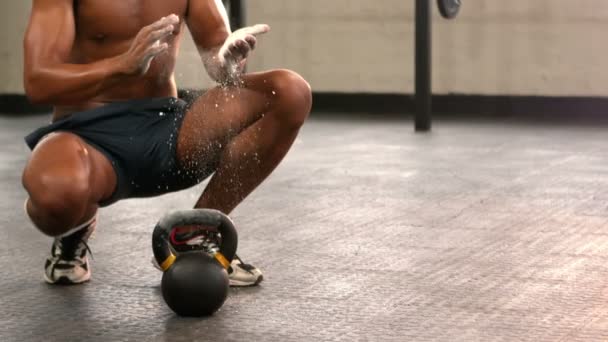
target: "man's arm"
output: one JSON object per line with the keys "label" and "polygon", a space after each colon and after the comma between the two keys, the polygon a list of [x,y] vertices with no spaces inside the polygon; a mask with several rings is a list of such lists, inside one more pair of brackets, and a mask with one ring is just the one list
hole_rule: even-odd
{"label": "man's arm", "polygon": [[169,48],[166,43],[161,44],[160,40],[170,34],[179,20],[176,15],[164,18],[142,29],[128,52],[122,55],[87,64],[70,64],[69,58],[75,37],[75,20],[73,10],[73,0],[34,0],[29,23],[24,40],[24,85],[26,93],[32,102],[41,104],[66,105],[81,103],[91,99],[100,93],[116,84],[126,77],[145,74],[153,57]]}
{"label": "man's arm", "polygon": [[226,10],[221,0],[190,0],[186,22],[198,49],[208,74],[214,80],[223,84],[235,83],[243,69],[247,57],[255,47],[257,35],[268,32],[270,28],[266,25],[257,25],[241,29],[231,33]]}
{"label": "man's arm", "polygon": [[72,0],[34,0],[30,20],[24,41],[24,54],[25,58],[24,83],[26,93],[32,102],[57,105],[82,102],[92,98],[118,80],[120,72],[117,61],[109,59],[89,64],[80,65],[67,63],[75,36],[75,23]]}

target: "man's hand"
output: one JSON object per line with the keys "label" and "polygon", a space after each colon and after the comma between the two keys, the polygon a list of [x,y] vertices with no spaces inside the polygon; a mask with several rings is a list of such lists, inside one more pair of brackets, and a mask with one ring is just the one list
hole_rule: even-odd
{"label": "man's hand", "polygon": [[230,34],[219,51],[218,56],[221,66],[230,74],[236,73],[242,66],[245,60],[255,48],[257,41],[257,36],[266,33],[270,31],[270,27],[265,24],[259,24],[253,26],[242,28]]}
{"label": "man's hand", "polygon": [[144,75],[148,70],[153,59],[160,54],[168,50],[169,46],[167,42],[162,42],[166,37],[170,36],[180,21],[178,15],[172,14],[142,28],[134,39],[128,51],[122,55],[122,60],[124,68],[124,72],[129,75]]}

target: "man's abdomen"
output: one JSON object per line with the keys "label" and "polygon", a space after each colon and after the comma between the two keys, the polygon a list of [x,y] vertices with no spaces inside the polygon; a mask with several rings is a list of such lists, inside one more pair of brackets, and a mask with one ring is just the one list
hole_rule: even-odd
{"label": "man's abdomen", "polygon": [[[80,64],[86,64],[120,55],[128,51],[134,38],[143,27],[171,14],[177,14],[183,19],[188,4],[187,0],[168,1],[164,0],[132,0],[118,1],[94,0],[77,0],[75,4],[75,19],[77,30],[71,54],[71,63]],[[171,45],[168,52],[158,56],[154,59],[145,75],[141,76],[124,77],[121,83],[105,90],[86,102],[74,104],[68,107],[56,107],[55,113],[66,113],[94,108],[104,104],[135,99],[165,97],[175,97],[177,93],[174,77],[174,70],[183,24],[176,28],[172,37],[167,42]]]}

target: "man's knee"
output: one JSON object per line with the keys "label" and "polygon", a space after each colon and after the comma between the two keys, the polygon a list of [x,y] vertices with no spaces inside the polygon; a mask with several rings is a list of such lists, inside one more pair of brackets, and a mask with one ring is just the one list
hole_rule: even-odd
{"label": "man's knee", "polygon": [[274,99],[273,104],[278,107],[277,112],[281,116],[281,120],[287,125],[300,128],[306,120],[310,112],[312,104],[312,94],[310,85],[304,78],[295,72],[283,69],[270,72],[269,79],[271,83],[270,92],[270,96]]}
{"label": "man's knee", "polygon": [[23,185],[29,195],[27,213],[39,229],[47,235],[56,236],[64,233],[78,223],[82,216],[90,205],[91,197],[90,181],[87,168],[74,169],[66,171],[60,168],[53,170],[37,170],[30,167],[25,168],[22,179]]}
{"label": "man's knee", "polygon": [[53,176],[49,175],[41,175],[35,180],[29,178],[23,182],[30,196],[27,208],[27,213],[39,229],[44,233],[51,236],[55,236],[60,235],[77,225],[90,204],[90,191],[87,184],[82,180],[75,179],[69,185],[60,180],[53,180]]}

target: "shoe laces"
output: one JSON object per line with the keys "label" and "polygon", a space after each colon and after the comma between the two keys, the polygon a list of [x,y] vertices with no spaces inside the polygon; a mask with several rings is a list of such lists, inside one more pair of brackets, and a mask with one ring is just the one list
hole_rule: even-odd
{"label": "shoe laces", "polygon": [[216,234],[214,233],[204,233],[190,239],[182,244],[192,247],[196,246],[203,250],[207,253],[214,254],[220,251],[220,247],[218,246]]}
{"label": "shoe laces", "polygon": [[182,233],[178,233],[178,230],[173,230],[170,238],[171,242],[174,246],[185,245],[191,247],[198,247],[203,250],[207,253],[212,254],[218,253],[220,249],[219,247],[220,235],[216,232],[199,229],[200,230],[192,230],[188,232]]}
{"label": "shoe laces", "polygon": [[80,257],[84,256],[83,252],[86,250],[93,257],[92,251],[85,240],[84,237],[88,231],[88,227],[87,227],[70,235],[56,240],[55,245],[58,250],[60,255],[62,259],[71,260],[75,259],[76,257]]}
{"label": "shoe laces", "polygon": [[[221,236],[219,233],[211,231],[200,231],[198,232],[192,232],[180,234],[180,240],[186,240],[183,244],[190,246],[198,246],[207,253],[211,255],[218,253],[220,250],[219,243],[221,243]],[[238,266],[244,270],[251,273],[251,270],[255,268],[255,267],[249,264],[244,263],[240,257],[235,254],[233,260],[237,260],[239,265]],[[175,242],[177,233],[176,235],[175,232],[172,238]],[[195,234],[200,234],[198,235],[189,239],[187,238]],[[233,268],[230,266],[228,270],[230,274]]]}
{"label": "shoe laces", "polygon": [[188,245],[197,245],[201,247],[205,252],[212,255],[217,253],[221,250],[220,249],[216,241],[212,237],[205,235],[201,235],[197,237],[192,239],[187,242]]}

